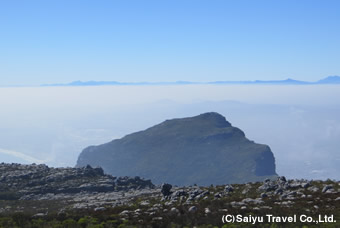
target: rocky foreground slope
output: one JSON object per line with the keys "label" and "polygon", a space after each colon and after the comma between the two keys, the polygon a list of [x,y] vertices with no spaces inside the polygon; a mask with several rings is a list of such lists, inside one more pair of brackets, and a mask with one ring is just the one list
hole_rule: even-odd
{"label": "rocky foreground slope", "polygon": [[258,144],[246,138],[244,132],[233,126],[220,114],[212,112],[192,117],[168,120],[143,131],[137,132],[98,146],[91,146],[83,150],[77,161],[77,167],[89,165],[103,167],[104,171],[113,175],[124,176],[132,176],[139,175],[152,180],[153,183],[159,184],[163,182],[168,182],[179,185],[187,185],[194,184],[203,185],[233,183],[243,183],[251,181],[261,181],[267,178],[276,176],[274,155],[267,145]]}
{"label": "rocky foreground slope", "polygon": [[[324,181],[288,180],[283,177],[278,177],[274,180],[267,179],[262,182],[254,182],[243,184],[179,187],[166,184],[155,186],[149,181],[138,178],[117,178],[104,174],[100,168],[50,168],[44,165],[0,164],[0,227],[99,227],[103,228],[112,227],[213,227],[340,227],[340,182],[330,180]],[[223,223],[222,217],[226,215],[240,215],[247,220],[233,223]],[[298,217],[296,222],[283,222],[281,217],[294,216]],[[306,222],[299,220],[302,215],[313,218],[313,222]],[[281,221],[268,221],[267,215],[278,216]],[[251,217],[265,217],[264,222],[254,222]]]}
{"label": "rocky foreground slope", "polygon": [[104,174],[103,169],[101,168],[93,168],[89,165],[82,168],[52,168],[43,164],[37,165],[8,164],[2,163],[0,165],[0,199],[7,200],[5,199],[13,200],[17,199],[21,200],[42,199],[53,199],[66,198],[69,196],[76,194],[106,193],[108,192],[127,191],[131,189],[155,188],[154,187],[150,180],[144,180],[137,176],[132,178],[130,177],[112,177],[114,176]]}

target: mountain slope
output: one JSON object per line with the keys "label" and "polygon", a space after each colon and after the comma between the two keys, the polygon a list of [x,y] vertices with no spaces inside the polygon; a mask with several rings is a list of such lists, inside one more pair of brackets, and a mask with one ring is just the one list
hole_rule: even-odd
{"label": "mountain slope", "polygon": [[320,84],[340,84],[340,76],[330,76],[328,77],[318,81],[317,83]]}
{"label": "mountain slope", "polygon": [[169,120],[145,130],[128,135],[124,137],[99,146],[91,146],[83,150],[79,156],[77,163],[78,167],[89,164],[93,166],[101,166],[106,172],[116,176],[139,176],[150,179],[155,183],[169,182],[173,184],[182,185],[198,184],[203,185],[233,183],[239,183],[262,180],[275,174],[275,162],[273,154],[268,146],[255,143],[247,139],[241,130],[232,126],[224,117],[217,113],[206,113],[193,117]]}

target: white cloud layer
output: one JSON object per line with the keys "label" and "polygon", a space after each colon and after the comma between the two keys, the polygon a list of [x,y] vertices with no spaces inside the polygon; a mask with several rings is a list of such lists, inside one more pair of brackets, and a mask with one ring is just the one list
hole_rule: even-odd
{"label": "white cloud layer", "polygon": [[206,112],[215,111],[221,113],[235,126],[243,130],[248,138],[259,143],[268,144],[275,155],[278,173],[289,177],[310,178],[316,179],[323,178],[331,178],[340,179],[340,169],[338,165],[340,161],[340,106],[340,91],[339,86],[229,86],[194,85],[196,86],[120,86],[86,87],[0,88],[0,148],[11,148],[9,149],[0,149],[0,160],[5,161],[44,163],[54,166],[74,166],[78,155],[82,149],[90,145],[100,144],[136,131],[142,130],[167,119],[191,116]]}

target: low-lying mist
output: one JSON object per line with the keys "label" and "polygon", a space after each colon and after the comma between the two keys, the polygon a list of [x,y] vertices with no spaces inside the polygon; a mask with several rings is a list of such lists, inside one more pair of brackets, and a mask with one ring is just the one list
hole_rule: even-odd
{"label": "low-lying mist", "polygon": [[20,88],[0,88],[0,161],[7,162],[34,163],[45,163],[52,166],[74,166],[81,150],[88,146],[107,142],[133,132],[143,130],[168,119],[193,116],[201,113],[215,111],[225,116],[232,125],[242,129],[250,140],[269,145],[275,155],[278,174],[293,178],[324,179],[340,179],[340,99],[340,86],[332,85],[280,86],[269,85],[263,86],[255,85],[182,85],[180,86],[113,86],[91,87],[42,87]]}

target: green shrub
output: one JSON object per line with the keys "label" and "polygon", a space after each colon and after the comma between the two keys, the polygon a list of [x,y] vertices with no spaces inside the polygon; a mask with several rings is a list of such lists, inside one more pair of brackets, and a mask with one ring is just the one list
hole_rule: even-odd
{"label": "green shrub", "polygon": [[63,227],[68,228],[75,228],[79,227],[77,225],[77,223],[74,219],[70,218],[65,220],[62,222]]}

